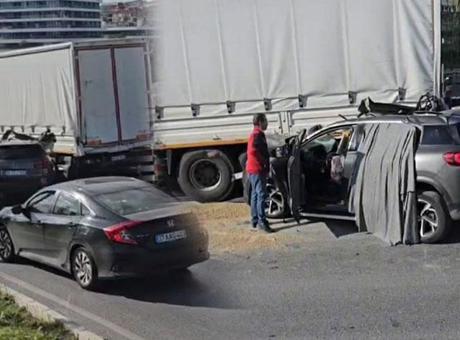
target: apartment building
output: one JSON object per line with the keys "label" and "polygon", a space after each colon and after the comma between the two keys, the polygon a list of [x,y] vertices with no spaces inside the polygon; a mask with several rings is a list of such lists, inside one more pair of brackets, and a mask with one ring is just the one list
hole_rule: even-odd
{"label": "apartment building", "polygon": [[101,27],[101,0],[0,0],[0,43],[47,43],[80,39],[97,38],[102,36]]}

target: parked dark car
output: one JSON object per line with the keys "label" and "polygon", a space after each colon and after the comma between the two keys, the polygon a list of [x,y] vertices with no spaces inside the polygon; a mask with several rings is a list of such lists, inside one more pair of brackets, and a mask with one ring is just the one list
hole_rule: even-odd
{"label": "parked dark car", "polygon": [[52,184],[55,179],[55,165],[42,147],[40,143],[28,141],[15,141],[0,142],[0,207],[4,204],[12,204],[22,201],[42,187]]}
{"label": "parked dark car", "polygon": [[[452,222],[460,220],[460,111],[452,111],[440,112],[409,112],[409,114],[390,114],[370,116],[360,119],[344,120],[331,125],[307,137],[305,131],[294,137],[287,139],[286,144],[272,151],[271,171],[268,183],[269,198],[267,202],[267,215],[272,218],[282,218],[292,214],[291,207],[300,205],[301,209],[296,215],[296,219],[309,218],[354,220],[354,216],[348,212],[348,203],[350,195],[350,181],[357,156],[357,150],[364,136],[363,126],[367,124],[386,123],[415,125],[420,133],[416,160],[418,214],[419,232],[423,243],[435,243],[445,238],[451,228]],[[343,180],[339,183],[331,178],[331,161],[334,156],[343,156]],[[292,163],[299,160],[303,166],[301,176],[292,176]],[[251,189],[246,179],[244,185],[245,196],[248,203]]]}
{"label": "parked dark car", "polygon": [[3,209],[0,213],[0,257],[5,261],[11,261],[17,255],[61,269],[72,274],[82,288],[91,289],[96,287],[99,280],[119,277],[144,275],[164,270],[181,270],[209,258],[207,231],[200,226],[192,214],[182,211],[177,201],[143,181],[126,177],[98,177],[61,183],[42,189],[21,205]]}

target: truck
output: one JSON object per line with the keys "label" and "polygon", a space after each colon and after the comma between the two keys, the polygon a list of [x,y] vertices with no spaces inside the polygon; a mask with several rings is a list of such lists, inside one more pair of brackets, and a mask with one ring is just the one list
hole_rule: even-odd
{"label": "truck", "polygon": [[156,180],[176,179],[185,194],[199,201],[219,201],[228,198],[240,177],[241,167],[238,159],[245,151],[248,136],[252,128],[252,118],[255,113],[265,113],[269,121],[268,138],[274,140],[283,139],[313,125],[324,124],[357,114],[357,106],[366,96],[378,101],[397,103],[415,103],[424,93],[440,94],[440,56],[441,43],[440,24],[441,5],[439,0],[409,0],[403,1],[381,0],[196,0],[192,1],[170,0],[156,0],[153,9],[154,36],[151,51],[152,55],[154,120],[153,130]]}
{"label": "truck", "polygon": [[97,174],[130,174],[138,176],[150,176],[153,169],[152,156],[152,132],[150,60],[145,41],[141,39],[123,39],[64,43],[0,53],[0,135],[11,131],[37,138],[44,133],[55,135],[55,141],[51,153],[67,179]]}

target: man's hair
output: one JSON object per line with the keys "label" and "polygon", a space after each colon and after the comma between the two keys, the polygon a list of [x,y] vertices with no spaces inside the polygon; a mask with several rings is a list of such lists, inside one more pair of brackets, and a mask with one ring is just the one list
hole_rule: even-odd
{"label": "man's hair", "polygon": [[267,120],[266,115],[262,113],[260,113],[255,115],[254,114],[253,121],[253,125],[259,125],[263,122]]}

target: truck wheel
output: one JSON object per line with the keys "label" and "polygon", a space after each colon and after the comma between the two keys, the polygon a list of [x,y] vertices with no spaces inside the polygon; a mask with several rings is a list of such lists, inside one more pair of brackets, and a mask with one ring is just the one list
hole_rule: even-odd
{"label": "truck wheel", "polygon": [[420,236],[423,243],[435,243],[444,239],[450,230],[451,224],[451,220],[441,196],[436,191],[425,191],[418,194],[417,201],[418,224]]}
{"label": "truck wheel", "polygon": [[232,176],[234,171],[232,164],[226,155],[222,152],[218,150],[202,150],[186,153],[182,158],[180,164],[178,181],[183,192],[195,200],[202,202],[223,201],[232,192],[233,188]]}

